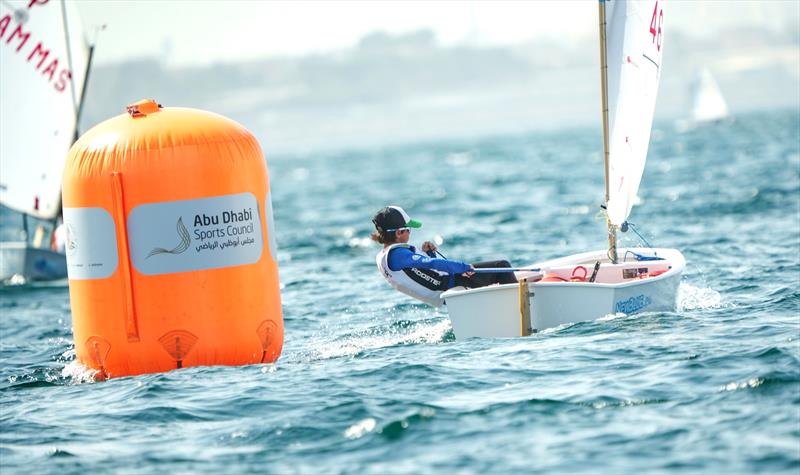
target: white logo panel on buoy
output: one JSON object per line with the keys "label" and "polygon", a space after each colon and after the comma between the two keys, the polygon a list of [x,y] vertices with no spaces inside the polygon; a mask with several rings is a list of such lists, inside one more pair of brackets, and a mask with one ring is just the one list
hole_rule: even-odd
{"label": "white logo panel on buoy", "polygon": [[128,219],[128,233],[131,259],[135,268],[146,276],[252,264],[260,259],[263,247],[263,241],[258,202],[252,192],[215,197],[155,203],[137,206],[130,213]]}
{"label": "white logo panel on buoy", "polygon": [[66,252],[68,278],[75,280],[98,279],[110,277],[115,271],[118,264],[117,241],[114,221],[109,212],[102,208],[74,208],[64,207],[63,216],[66,233],[65,254]]}

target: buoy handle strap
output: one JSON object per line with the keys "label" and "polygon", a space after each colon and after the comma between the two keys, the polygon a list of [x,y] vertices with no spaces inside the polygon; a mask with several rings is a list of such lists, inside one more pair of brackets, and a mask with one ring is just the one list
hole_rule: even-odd
{"label": "buoy handle strap", "polygon": [[160,111],[164,107],[152,99],[144,99],[132,104],[128,105],[126,109],[129,114],[134,118],[141,117]]}

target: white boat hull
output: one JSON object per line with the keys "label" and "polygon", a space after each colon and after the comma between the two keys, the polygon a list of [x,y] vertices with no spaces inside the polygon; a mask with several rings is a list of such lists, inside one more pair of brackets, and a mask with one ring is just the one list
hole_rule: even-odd
{"label": "white boat hull", "polygon": [[4,282],[9,281],[23,279],[21,282],[53,280],[67,278],[67,272],[66,255],[46,249],[32,247],[23,242],[0,242],[0,281]]}
{"label": "white boat hull", "polygon": [[[454,288],[443,294],[456,338],[485,337],[517,337],[565,324],[592,320],[615,313],[631,314],[643,311],[674,311],[677,303],[677,293],[685,262],[683,255],[675,249],[637,249],[619,249],[620,263],[611,265],[604,250],[573,255],[532,265],[543,270],[539,273],[517,274],[521,278],[528,278],[527,300],[530,311],[528,315],[520,309],[524,306],[519,284],[506,284],[474,289]],[[602,262],[595,282],[551,281],[536,280],[543,276],[558,276],[568,279],[574,274],[590,276],[597,260]],[[659,256],[664,260],[634,260],[629,257],[626,263],[622,259],[629,250],[645,257]]]}

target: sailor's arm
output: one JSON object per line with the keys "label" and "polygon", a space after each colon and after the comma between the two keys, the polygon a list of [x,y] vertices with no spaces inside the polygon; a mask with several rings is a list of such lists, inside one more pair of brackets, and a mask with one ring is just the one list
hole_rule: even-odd
{"label": "sailor's arm", "polygon": [[397,248],[390,251],[388,258],[389,268],[394,271],[412,267],[437,270],[451,274],[458,274],[473,271],[472,266],[463,262],[439,258],[427,257],[417,254],[406,248]]}

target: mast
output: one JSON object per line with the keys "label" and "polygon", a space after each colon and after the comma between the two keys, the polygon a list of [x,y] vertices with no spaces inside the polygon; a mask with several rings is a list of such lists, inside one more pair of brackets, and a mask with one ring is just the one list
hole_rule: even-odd
{"label": "mast", "polygon": [[[85,97],[89,80],[94,50],[94,41],[89,46],[82,87],[80,93],[80,99],[77,99],[74,81],[70,80],[70,88],[73,100],[73,104],[75,109],[75,122],[72,142],[73,144],[79,139],[80,123],[85,102]],[[65,35],[65,42],[67,49],[68,68],[72,70],[73,66],[70,37],[69,36],[69,27],[67,19],[67,13],[65,0],[62,0],[61,5],[63,27]],[[58,201],[58,212],[52,220],[52,232],[55,232],[56,226],[59,218],[63,216],[63,208],[60,195]]]}
{"label": "mast", "polygon": [[[73,69],[72,53],[71,48],[72,48],[69,36],[69,29],[66,6],[65,0],[61,0],[62,25],[64,34],[64,40],[66,47],[67,62],[69,70],[72,71]],[[79,104],[76,95],[74,81],[70,80],[69,82],[72,101],[76,117],[78,114]],[[77,131],[77,122],[75,128]]]}
{"label": "mast", "polygon": [[[605,184],[604,205],[607,209],[608,202],[610,198],[609,185],[610,178],[609,171],[609,135],[608,112],[608,94],[607,73],[608,69],[607,60],[605,0],[599,0],[599,26],[600,48],[600,60],[602,111],[603,135],[604,159],[604,178]],[[606,214],[608,230],[609,249],[608,255],[612,263],[616,264],[618,260],[616,245],[616,227],[611,224]]]}

